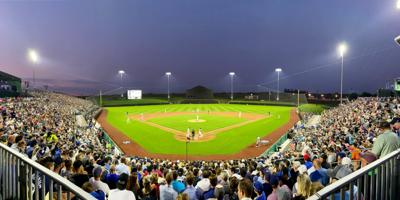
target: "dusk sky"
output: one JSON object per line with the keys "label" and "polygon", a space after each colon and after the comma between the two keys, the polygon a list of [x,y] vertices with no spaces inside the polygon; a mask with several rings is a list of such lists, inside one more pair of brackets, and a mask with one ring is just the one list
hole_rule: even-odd
{"label": "dusk sky", "polygon": [[[172,71],[171,91],[180,92],[197,85],[204,85],[216,91],[229,91],[229,71],[236,71],[235,84],[235,91],[261,91],[257,85],[262,84],[266,87],[276,88],[276,67],[282,67],[281,88],[299,88],[305,90],[324,92],[340,91],[340,58],[337,51],[338,44],[344,41],[348,46],[348,50],[344,57],[344,92],[374,91],[396,77],[400,77],[400,46],[395,44],[394,39],[400,32],[400,10],[396,9],[396,0],[233,0],[141,0],[119,1],[68,1],[58,0],[45,1],[2,0],[0,4],[0,70],[30,80],[32,76],[32,68],[36,69],[37,84],[47,84],[51,88],[77,94],[94,94],[100,89],[104,91],[111,90],[121,85],[117,73],[120,69],[127,71],[122,84],[125,88],[142,89],[144,93],[153,92],[166,92],[166,71]],[[40,62],[34,66],[27,58],[28,48],[36,49],[40,55]]]}

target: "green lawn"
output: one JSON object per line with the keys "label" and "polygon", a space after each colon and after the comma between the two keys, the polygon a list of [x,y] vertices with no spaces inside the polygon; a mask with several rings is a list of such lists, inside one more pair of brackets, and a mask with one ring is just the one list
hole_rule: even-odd
{"label": "green lawn", "polygon": [[200,127],[205,132],[229,126],[246,121],[247,120],[243,118],[233,117],[226,117],[213,115],[203,114],[199,114],[199,119],[204,120],[206,122],[195,123],[187,121],[190,120],[196,119],[197,114],[190,114],[188,115],[182,115],[167,117],[154,118],[149,120],[149,121],[166,127],[185,132],[188,128],[198,130]]}
{"label": "green lawn", "polygon": [[321,114],[323,110],[331,108],[329,106],[318,104],[304,104],[300,106],[299,105],[299,110],[302,112],[310,112],[316,114]]}
{"label": "green lawn", "polygon": [[[204,142],[198,142],[189,144],[189,148],[188,153],[192,155],[204,155],[227,154],[233,154],[238,152],[255,141],[258,136],[264,136],[288,122],[290,111],[293,107],[268,106],[250,105],[216,104],[173,104],[171,105],[133,106],[129,107],[112,107],[106,108],[108,111],[108,121],[115,127],[126,134],[149,152],[161,154],[185,154],[185,142],[177,141],[172,134],[138,121],[132,121],[126,124],[126,112],[133,114],[161,112],[186,112],[198,109],[202,111],[237,112],[246,112],[264,114],[271,112],[272,117],[263,119],[252,123],[217,134],[216,138],[212,140]],[[206,131],[207,127],[201,127]]]}

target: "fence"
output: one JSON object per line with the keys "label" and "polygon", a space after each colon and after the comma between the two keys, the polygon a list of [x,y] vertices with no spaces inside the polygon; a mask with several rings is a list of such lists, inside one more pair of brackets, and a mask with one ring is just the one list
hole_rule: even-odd
{"label": "fence", "polygon": [[287,139],[288,137],[288,133],[285,133],[284,135],[279,138],[276,142],[263,153],[262,152],[261,156],[267,156],[273,153],[278,151],[278,147],[284,143]]}
{"label": "fence", "polygon": [[330,199],[351,199],[349,200],[358,199],[358,200],[365,199],[373,199],[392,200],[399,199],[400,179],[400,149],[399,149],[385,156],[341,179],[330,185],[324,188],[309,198],[309,200]]}
{"label": "fence", "polygon": [[49,199],[70,199],[74,197],[80,199],[96,200],[95,198],[69,181],[25,156],[0,143],[0,199],[44,199],[48,195]]}

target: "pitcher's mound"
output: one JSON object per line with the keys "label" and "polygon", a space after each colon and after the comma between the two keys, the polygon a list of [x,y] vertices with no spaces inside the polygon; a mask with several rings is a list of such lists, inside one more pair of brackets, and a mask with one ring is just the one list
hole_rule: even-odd
{"label": "pitcher's mound", "polygon": [[192,120],[188,120],[188,122],[193,123],[201,123],[206,122],[206,120],[200,119],[199,120],[195,119],[190,119]]}

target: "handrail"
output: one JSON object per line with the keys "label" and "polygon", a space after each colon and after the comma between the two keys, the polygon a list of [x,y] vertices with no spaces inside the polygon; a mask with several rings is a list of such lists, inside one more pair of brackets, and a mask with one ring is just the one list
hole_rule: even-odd
{"label": "handrail", "polygon": [[326,196],[349,184],[349,183],[354,181],[364,175],[378,167],[392,158],[396,156],[400,155],[400,149],[397,150],[377,160],[358,170],[348,175],[329,185],[325,187],[312,196],[307,199],[310,200],[316,200],[320,199],[320,197]]}
{"label": "handrail", "polygon": [[54,172],[39,164],[18,152],[12,149],[6,145],[0,143],[0,148],[5,149],[6,151],[24,162],[28,164],[35,169],[54,180],[54,182],[61,185],[66,188],[77,196],[82,199],[92,200],[96,200],[95,198],[88,193],[71,182],[65,178],[62,177],[58,174]]}

